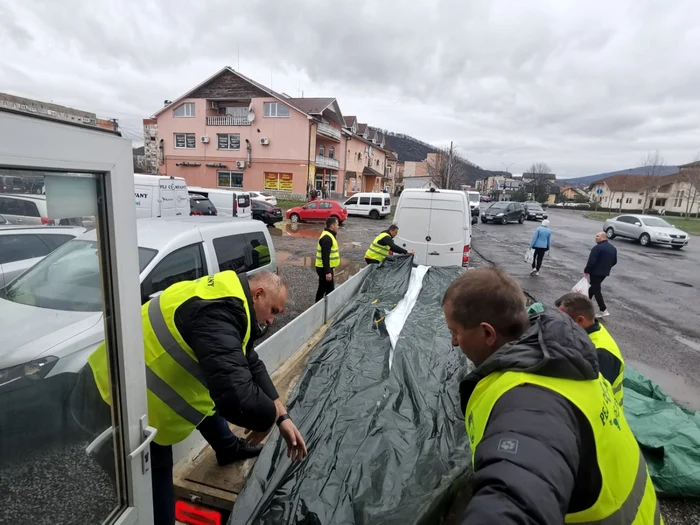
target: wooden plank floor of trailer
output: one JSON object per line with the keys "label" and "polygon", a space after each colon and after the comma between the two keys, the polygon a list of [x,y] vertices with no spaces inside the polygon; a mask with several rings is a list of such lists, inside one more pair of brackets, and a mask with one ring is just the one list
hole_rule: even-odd
{"label": "wooden plank floor of trailer", "polygon": [[[174,468],[174,483],[176,497],[195,503],[199,503],[224,510],[231,511],[239,493],[243,488],[249,474],[255,463],[255,458],[234,463],[223,467],[218,465],[214,452],[208,444],[198,455],[180,461]],[[289,394],[297,383],[305,368],[312,350],[324,335],[329,325],[327,324],[319,329],[311,339],[277,369],[271,376],[283,403],[286,404]],[[243,436],[244,430],[232,425],[232,429],[236,435]]]}

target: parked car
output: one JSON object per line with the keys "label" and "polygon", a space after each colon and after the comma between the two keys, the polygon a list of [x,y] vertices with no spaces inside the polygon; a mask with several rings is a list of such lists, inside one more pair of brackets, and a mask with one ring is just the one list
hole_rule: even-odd
{"label": "parked car", "polygon": [[273,206],[277,206],[277,200],[275,196],[269,193],[253,191],[249,191],[250,196],[251,200],[265,202]]}
{"label": "parked car", "polygon": [[25,184],[23,178],[18,176],[6,175],[0,175],[0,193],[21,193],[25,191]]}
{"label": "parked car", "polygon": [[604,230],[609,239],[613,239],[618,236],[636,240],[643,246],[654,244],[670,246],[678,251],[689,244],[689,235],[661,218],[656,216],[630,214],[618,216],[607,220],[604,224]]}
{"label": "parked car", "polygon": [[13,279],[38,262],[51,252],[67,242],[85,233],[86,229],[81,227],[58,227],[48,228],[41,226],[7,226],[0,229],[0,289],[8,285]]}
{"label": "parked car", "polygon": [[548,216],[547,213],[539,202],[525,202],[524,207],[527,220],[542,220],[547,219]]}
{"label": "parked car", "polygon": [[252,206],[253,219],[259,220],[270,226],[282,221],[284,219],[281,208],[278,207],[263,201],[253,199],[251,202]]}
{"label": "parked car", "polygon": [[503,201],[494,203],[482,213],[481,218],[482,223],[495,222],[503,224],[507,224],[509,222],[516,222],[523,224],[525,217],[525,210],[523,204],[518,202]]}
{"label": "parked car", "polygon": [[341,224],[348,218],[348,209],[334,201],[328,200],[314,200],[302,206],[294,207],[290,209],[286,212],[286,218],[293,222],[308,221],[325,221],[327,218],[336,216]]}
{"label": "parked car", "polygon": [[48,217],[45,195],[7,194],[2,194],[0,197],[0,213],[6,218],[9,223],[20,225],[42,225],[55,224],[54,220]]}
{"label": "parked car", "polygon": [[[41,421],[41,428],[56,428],[56,419],[71,418],[66,405],[79,371],[86,363],[87,358],[104,339],[102,281],[97,244],[97,231],[93,230],[64,244],[17,278],[0,292],[0,318],[4,320],[0,358],[0,404],[4,407],[0,414],[0,426],[3,430],[21,425],[28,420]],[[195,279],[224,270],[251,273],[261,270],[276,271],[276,258],[272,241],[266,227],[257,220],[231,220],[227,217],[173,217],[137,220],[137,231],[142,304],[176,282]],[[260,265],[262,251],[268,264]]]}
{"label": "parked car", "polygon": [[388,194],[382,193],[357,193],[345,201],[343,205],[347,210],[349,215],[365,216],[376,220],[391,214],[391,198]]}
{"label": "parked car", "polygon": [[236,217],[246,219],[252,218],[251,199],[250,192],[246,192],[239,190],[233,190],[218,188],[210,188],[194,187],[190,186],[188,189],[190,193],[195,193],[207,197],[212,203],[216,207],[218,215]]}
{"label": "parked car", "polygon": [[400,230],[394,241],[399,247],[415,251],[414,260],[417,264],[436,266],[468,266],[472,231],[470,206],[465,192],[453,190],[439,190],[433,188],[429,190],[419,189],[405,189],[401,194],[395,211],[395,221]]}
{"label": "parked car", "polygon": [[209,216],[213,216],[217,215],[217,209],[207,197],[193,193],[189,193],[190,207],[190,215]]}

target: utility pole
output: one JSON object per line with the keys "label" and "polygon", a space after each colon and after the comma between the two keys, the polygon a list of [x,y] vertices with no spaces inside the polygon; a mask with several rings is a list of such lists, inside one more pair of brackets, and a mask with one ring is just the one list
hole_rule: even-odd
{"label": "utility pole", "polygon": [[446,188],[444,189],[450,189],[450,180],[452,168],[453,154],[453,143],[451,140],[448,159],[447,174]]}
{"label": "utility pole", "polygon": [[510,166],[511,166],[516,162],[512,162],[508,164],[507,164],[504,162],[502,162],[502,164],[505,168],[505,172],[509,175],[510,174],[509,170]]}

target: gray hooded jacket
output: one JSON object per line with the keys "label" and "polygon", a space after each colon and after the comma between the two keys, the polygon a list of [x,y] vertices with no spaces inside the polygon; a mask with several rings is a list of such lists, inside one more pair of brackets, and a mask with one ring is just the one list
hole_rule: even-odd
{"label": "gray hooded jacket", "polygon": [[[602,486],[602,478],[597,464],[593,431],[583,413],[566,399],[555,392],[533,385],[522,385],[507,391],[494,405],[482,439],[476,450],[474,465],[474,492],[463,519],[463,524],[553,524],[562,524],[567,513],[583,510],[594,504]],[[463,412],[478,381],[491,373],[501,371],[524,371],[544,376],[583,381],[597,378],[599,371],[596,350],[586,332],[560,311],[548,309],[538,317],[531,318],[531,327],[519,340],[503,346],[469,375],[460,385]],[[516,452],[499,450],[502,440],[518,440]]]}

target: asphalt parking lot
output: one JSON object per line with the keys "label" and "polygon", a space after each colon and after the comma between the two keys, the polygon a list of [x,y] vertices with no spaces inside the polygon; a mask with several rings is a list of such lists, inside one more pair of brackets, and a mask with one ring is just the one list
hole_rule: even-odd
{"label": "asphalt parking lot", "polygon": [[[693,237],[688,248],[677,252],[667,248],[643,247],[630,241],[615,239],[619,263],[602,287],[612,315],[604,322],[618,342],[628,362],[655,381],[684,406],[700,410],[700,335],[698,289],[700,285],[700,237]],[[84,453],[84,444],[47,444],[29,453],[0,458],[0,523],[65,524],[98,523],[114,502],[114,494],[108,479]],[[495,264],[516,277],[529,295],[547,304],[568,291],[581,277],[588,253],[602,224],[585,218],[581,212],[566,210],[549,210],[554,242],[539,277],[531,277],[523,257],[538,223],[499,225],[477,224],[473,231],[471,267]],[[286,279],[289,287],[288,305],[271,329],[272,334],[313,304],[317,283],[314,262],[317,238],[323,226],[282,224],[270,230],[276,250],[280,275]],[[343,262],[338,274],[338,282],[342,282],[364,266],[364,253],[375,236],[390,224],[389,218],[377,221],[352,217],[341,228],[338,236]],[[662,506],[665,520],[668,525],[697,525],[700,521],[700,506],[693,500],[664,500]],[[68,479],[72,486],[68,489],[63,482]]]}

